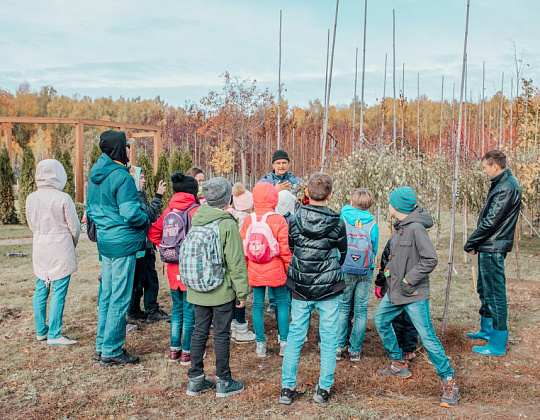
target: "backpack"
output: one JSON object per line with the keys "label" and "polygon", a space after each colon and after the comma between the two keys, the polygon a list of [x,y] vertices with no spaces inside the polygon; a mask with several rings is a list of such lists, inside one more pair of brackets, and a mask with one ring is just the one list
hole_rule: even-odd
{"label": "backpack", "polygon": [[179,261],[179,249],[183,241],[191,227],[191,219],[188,212],[198,205],[194,204],[187,209],[183,211],[172,209],[170,211],[165,217],[163,221],[163,231],[161,243],[159,245],[159,253],[162,261],[166,263],[173,263],[177,264]]}
{"label": "backpack", "polygon": [[204,226],[195,226],[191,228],[181,245],[179,253],[180,262],[179,269],[181,274],[181,278],[185,286],[197,292],[207,292],[215,289],[223,283],[225,275],[225,267],[223,261],[219,228],[219,222],[223,219],[219,219]]}
{"label": "backpack", "polygon": [[243,242],[244,253],[250,261],[261,264],[268,263],[271,259],[279,254],[279,245],[266,221],[269,216],[277,213],[269,212],[262,216],[261,221],[257,221],[257,217],[255,213],[251,213],[251,224],[247,227],[246,236]]}
{"label": "backpack", "polygon": [[[371,230],[375,223],[373,220],[366,224],[361,224],[361,221],[358,220],[356,225],[350,225],[345,222],[347,233],[347,253],[345,261],[342,267],[344,273],[360,275],[367,275],[372,268],[373,260],[373,251],[371,243]],[[359,222],[361,226],[357,226]]]}

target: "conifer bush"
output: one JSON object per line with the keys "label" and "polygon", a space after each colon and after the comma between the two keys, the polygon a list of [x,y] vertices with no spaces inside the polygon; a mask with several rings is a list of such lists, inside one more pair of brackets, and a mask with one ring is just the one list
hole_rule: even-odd
{"label": "conifer bush", "polygon": [[[173,194],[172,189],[172,185],[170,181],[169,161],[165,153],[163,151],[159,156],[158,161],[158,165],[156,174],[154,180],[154,194],[157,188],[161,179],[167,184],[167,189],[163,197],[163,207],[168,205],[169,201]],[[147,193],[150,199],[152,198],[153,194],[151,195]]]}
{"label": "conifer bush", "polygon": [[69,194],[74,202],[76,201],[75,194],[75,180],[73,167],[70,154],[66,149],[62,156],[61,162],[66,172],[67,177],[67,181],[64,190],[65,193]]}
{"label": "conifer bush", "polygon": [[17,218],[15,206],[15,200],[13,190],[13,175],[8,152],[6,147],[4,146],[0,154],[0,223],[5,225],[8,224],[17,224]]}
{"label": "conifer bush", "polygon": [[137,166],[141,167],[146,181],[145,189],[150,200],[154,196],[156,189],[155,190],[154,171],[153,166],[149,159],[147,155],[142,153],[137,156],[136,165]]}
{"label": "conifer bush", "polygon": [[23,153],[19,183],[20,188],[18,200],[19,200],[19,220],[21,224],[27,224],[25,209],[26,200],[29,195],[36,190],[35,176],[36,170],[36,164],[34,155],[32,150],[28,145],[24,149]]}

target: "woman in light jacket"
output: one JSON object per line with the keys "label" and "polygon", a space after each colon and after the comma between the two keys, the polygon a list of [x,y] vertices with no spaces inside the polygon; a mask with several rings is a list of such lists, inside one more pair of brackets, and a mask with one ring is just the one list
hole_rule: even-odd
{"label": "woman in light jacket", "polygon": [[[77,270],[77,264],[75,248],[78,242],[80,231],[80,225],[74,204],[70,196],[62,191],[67,181],[67,175],[61,163],[53,159],[46,159],[38,163],[36,170],[36,184],[38,189],[27,197],[26,206],[26,215],[28,224],[33,234],[33,264],[36,277],[36,288],[33,301],[36,328],[38,341],[47,341],[48,346],[59,346],[72,345],[77,342],[61,334],[64,305],[71,275]],[[47,299],[52,290],[49,312],[49,325],[46,320]]]}

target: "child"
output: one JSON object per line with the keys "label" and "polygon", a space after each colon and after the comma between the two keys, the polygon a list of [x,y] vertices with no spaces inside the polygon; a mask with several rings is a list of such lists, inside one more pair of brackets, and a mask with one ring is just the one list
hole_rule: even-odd
{"label": "child", "polygon": [[233,203],[234,209],[232,213],[238,220],[240,228],[242,227],[242,224],[246,216],[247,216],[252,212],[253,208],[253,194],[244,187],[241,183],[238,182],[233,185],[232,193],[233,197]]}
{"label": "child", "polygon": [[374,201],[371,191],[365,188],[359,188],[352,191],[350,205],[343,206],[341,214],[347,228],[348,248],[347,258],[343,266],[346,286],[344,293],[340,297],[340,308],[338,348],[336,354],[336,359],[340,361],[347,339],[349,315],[353,301],[354,321],[350,338],[349,356],[352,363],[360,360],[361,350],[365,334],[367,319],[367,307],[371,283],[373,278],[374,262],[378,247],[379,228],[369,210]]}
{"label": "child", "polygon": [[191,167],[186,173],[186,175],[191,176],[196,179],[196,180],[198,184],[198,189],[197,196],[200,204],[205,204],[206,202],[203,195],[202,190],[202,185],[205,180],[205,175],[204,171],[200,168],[196,166]]}
{"label": "child", "polygon": [[[78,342],[61,334],[63,311],[71,274],[77,271],[77,262],[75,248],[78,242],[80,231],[80,225],[74,204],[70,196],[62,191],[67,181],[67,175],[61,163],[53,159],[46,159],[38,163],[35,178],[38,189],[27,197],[26,204],[26,216],[28,225],[33,234],[33,263],[36,276],[36,286],[33,302],[35,321],[38,342],[47,340],[48,346],[62,346],[73,345]],[[52,290],[49,312],[49,326],[46,322],[47,299]]]}
{"label": "child", "polygon": [[279,403],[289,405],[297,395],[295,388],[300,350],[307,333],[311,314],[316,308],[319,313],[319,330],[321,337],[321,369],[319,381],[313,400],[318,403],[324,403],[328,400],[334,380],[334,373],[336,364],[337,334],[339,322],[339,296],[345,288],[344,276],[341,267],[345,259],[347,251],[346,229],[340,215],[327,207],[327,203],[332,195],[332,179],[327,173],[319,172],[310,177],[307,188],[310,204],[302,207],[291,220],[289,228],[289,244],[293,254],[287,275],[287,285],[292,291],[291,320],[282,368],[282,387]]}
{"label": "child", "polygon": [[[416,356],[415,351],[418,344],[418,334],[406,311],[404,311],[391,322],[399,345],[403,353],[403,359],[407,361],[412,361]],[[380,300],[387,292],[388,287],[387,278],[389,272],[386,268],[391,257],[391,246],[392,240],[390,237],[383,251],[381,258],[380,269],[375,282],[375,296]]]}
{"label": "child", "polygon": [[[167,274],[169,282],[173,306],[172,311],[170,329],[170,336],[171,342],[169,356],[169,361],[178,362],[182,365],[187,366],[191,364],[191,338],[194,327],[194,316],[193,305],[187,301],[187,289],[182,281],[179,269],[179,263],[167,263]],[[197,195],[198,189],[197,181],[193,177],[185,175],[179,172],[175,172],[171,176],[172,187],[175,193],[171,198],[168,206],[155,223],[151,225],[148,234],[149,239],[157,246],[161,244],[163,236],[163,222],[172,209],[181,212],[187,211],[191,219],[199,208]]]}
{"label": "child", "polygon": [[[221,276],[222,282],[210,291],[197,291],[193,288],[187,288],[187,300],[194,305],[195,327],[191,342],[191,367],[188,372],[189,382],[186,394],[192,396],[208,391],[215,386],[214,382],[205,378],[203,358],[212,320],[214,319],[213,329],[216,365],[217,397],[226,397],[243,391],[244,387],[243,381],[232,379],[229,363],[230,347],[230,327],[236,299],[239,301],[236,307],[244,307],[249,290],[246,264],[237,222],[232,215],[224,210],[230,205],[232,194],[232,186],[225,178],[217,177],[203,183],[203,194],[208,203],[202,205],[193,218],[192,228],[181,247],[181,265],[189,265],[190,260],[183,251],[190,252],[190,257],[194,254],[208,254],[209,250],[216,248],[219,255],[214,255],[222,264],[211,268],[212,272],[222,269]],[[196,237],[195,232],[200,235],[203,227],[207,230],[213,232],[218,229],[218,243],[202,243],[203,249],[190,249],[189,236]],[[182,272],[182,277],[187,282],[193,273]],[[197,272],[198,263],[195,267],[187,267]]]}
{"label": "child", "polygon": [[[267,349],[263,318],[266,288],[273,291],[277,305],[277,318],[280,341],[279,355],[284,356],[285,349],[289,327],[288,291],[285,285],[287,277],[286,273],[291,259],[291,254],[288,243],[288,227],[284,218],[273,212],[278,202],[278,194],[276,188],[270,183],[259,183],[253,188],[254,213],[245,219],[240,231],[241,238],[244,242],[244,248],[248,270],[249,285],[252,287],[254,296],[252,317],[256,336],[256,352],[259,357],[265,357]],[[252,241],[260,242],[262,233],[255,233],[249,228],[256,222],[264,221],[269,228],[272,238],[261,238],[268,248],[272,246],[267,240],[273,241],[275,248],[274,256],[270,255],[259,263],[254,256],[259,250],[251,252],[250,247],[256,244]]]}
{"label": "child", "polygon": [[[131,301],[127,316],[129,322],[140,320],[144,321],[148,324],[170,319],[170,315],[161,310],[157,301],[159,290],[159,281],[155,266],[155,249],[153,244],[147,237],[144,256],[137,258],[136,262],[133,289]],[[166,185],[161,179],[156,193],[151,203],[148,200],[146,193],[144,189],[145,183],[144,173],[140,167],[131,166],[130,171],[133,177],[142,203],[151,223],[156,221],[161,211],[163,195],[166,189]],[[145,312],[141,311],[140,302],[144,293],[144,304]]]}
{"label": "child", "polygon": [[425,210],[417,206],[417,196],[411,187],[399,187],[390,194],[389,201],[390,216],[396,218],[391,248],[392,258],[389,263],[388,292],[381,301],[374,315],[374,322],[386,350],[392,361],[388,368],[376,371],[378,377],[395,377],[408,378],[412,376],[402,355],[391,322],[401,312],[406,311],[419,334],[423,344],[442,382],[443,393],[440,406],[445,407],[457,407],[460,394],[458,385],[454,377],[454,372],[439,340],[436,335],[430,318],[429,301],[429,275],[438,263],[436,251],[426,230],[434,225],[432,218]]}
{"label": "child", "polygon": [[288,224],[295,212],[297,200],[295,196],[291,192],[287,190],[283,190],[278,193],[278,203],[275,209],[276,213],[283,216]]}

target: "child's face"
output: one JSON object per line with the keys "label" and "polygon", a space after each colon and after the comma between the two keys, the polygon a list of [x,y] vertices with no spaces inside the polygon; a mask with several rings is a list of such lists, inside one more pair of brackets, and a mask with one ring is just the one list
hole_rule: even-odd
{"label": "child's face", "polygon": [[390,203],[389,205],[389,212],[390,216],[395,218],[396,216],[396,211],[392,205]]}
{"label": "child's face", "polygon": [[205,177],[204,173],[199,173],[194,177],[197,181],[200,187],[201,187],[203,182],[205,181]]}
{"label": "child's face", "polygon": [[145,181],[144,174],[141,172],[139,179],[139,189],[142,190],[143,190],[145,185]]}

